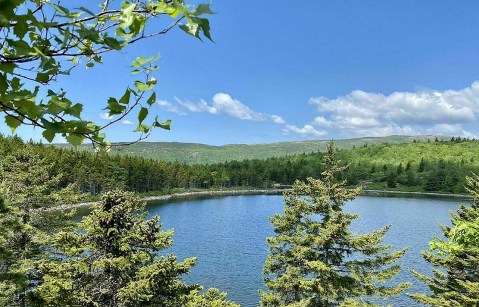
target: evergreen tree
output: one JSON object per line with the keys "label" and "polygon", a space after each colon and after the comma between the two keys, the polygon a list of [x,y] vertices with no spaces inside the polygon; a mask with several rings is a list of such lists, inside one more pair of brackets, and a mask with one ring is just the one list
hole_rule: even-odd
{"label": "evergreen tree", "polygon": [[201,287],[197,285],[187,285],[181,281],[182,275],[187,274],[195,262],[195,258],[189,258],[179,263],[174,255],[162,253],[162,257],[156,254],[171,246],[173,230],[162,231],[158,215],[146,220],[145,204],[131,193],[116,190],[104,194],[100,203],[94,206],[91,214],[83,218],[75,232],[63,231],[54,235],[51,243],[55,251],[50,257],[37,262],[42,278],[41,283],[35,291],[31,293],[30,299],[31,305],[52,306],[109,306],[113,307],[146,306],[237,306],[225,300],[225,294],[213,289],[200,296]]}
{"label": "evergreen tree", "polygon": [[387,177],[387,181],[386,184],[388,188],[395,188],[397,186],[396,177],[397,176],[394,172],[390,172]]}
{"label": "evergreen tree", "polygon": [[423,256],[426,261],[434,265],[433,276],[429,277],[414,271],[413,272],[418,278],[429,286],[432,294],[416,294],[410,295],[416,300],[421,303],[431,306],[464,306],[468,307],[479,306],[479,192],[479,177],[475,175],[471,177],[467,178],[468,190],[473,197],[473,203],[471,207],[461,206],[457,214],[452,214],[452,227],[442,226],[443,233],[446,239],[444,240],[436,238],[431,241],[430,245],[433,252],[423,252]]}
{"label": "evergreen tree", "polygon": [[411,169],[411,165],[412,167],[411,161],[408,161],[408,162],[405,169],[406,171],[410,171]]}
{"label": "evergreen tree", "polygon": [[306,182],[296,181],[291,192],[284,193],[285,213],[274,215],[271,219],[276,235],[268,239],[270,250],[264,269],[264,280],[270,292],[261,292],[261,305],[266,306],[336,306],[341,304],[366,305],[370,297],[386,298],[398,294],[410,285],[404,283],[397,285],[379,285],[395,276],[402,269],[395,262],[405,254],[406,250],[389,252],[390,246],[381,244],[390,225],[373,232],[357,235],[350,230],[351,222],[358,218],[358,214],[351,214],[343,211],[343,207],[346,202],[354,199],[360,192],[360,188],[346,189],[345,182],[336,182],[335,178],[339,173],[344,172],[347,167],[340,167],[335,159],[333,146],[331,142],[323,159],[326,170],[322,173],[323,179],[308,178]]}
{"label": "evergreen tree", "polygon": [[58,184],[61,179],[60,175],[52,176],[54,166],[47,163],[36,154],[32,148],[24,148],[11,155],[4,157],[0,162],[0,190],[3,195],[0,213],[0,228],[2,235],[0,242],[0,290],[0,301],[3,306],[26,306],[26,296],[37,283],[37,277],[32,261],[41,258],[45,251],[44,238],[49,234],[64,226],[68,220],[68,216],[62,212],[46,212],[38,209],[59,205],[65,202],[70,203],[79,200],[80,196],[76,194],[75,187],[71,185],[64,189],[58,188]]}
{"label": "evergreen tree", "polygon": [[423,172],[425,170],[426,164],[424,160],[424,158],[421,158],[418,168],[418,172]]}

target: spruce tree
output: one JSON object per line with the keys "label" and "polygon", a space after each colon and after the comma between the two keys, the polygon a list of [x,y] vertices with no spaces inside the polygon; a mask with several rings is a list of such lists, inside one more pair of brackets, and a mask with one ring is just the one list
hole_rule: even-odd
{"label": "spruce tree", "polygon": [[2,196],[0,212],[0,228],[2,235],[0,241],[0,302],[2,306],[26,306],[26,296],[36,285],[38,281],[33,262],[44,255],[45,249],[44,239],[51,233],[64,226],[68,220],[68,215],[61,212],[46,212],[39,209],[75,201],[80,198],[75,192],[73,184],[65,188],[58,188],[58,184],[61,179],[61,175],[55,176],[51,175],[54,165],[49,164],[31,149],[26,147],[0,159],[0,192]]}
{"label": "spruce tree", "polygon": [[352,221],[358,218],[358,214],[347,213],[342,209],[345,203],[355,198],[360,192],[360,188],[349,189],[345,188],[345,182],[336,182],[335,177],[347,169],[339,165],[331,142],[323,159],[325,170],[322,174],[322,179],[307,178],[306,182],[296,181],[291,191],[284,194],[285,213],[273,215],[271,219],[276,236],[268,239],[270,253],[264,266],[264,277],[268,292],[261,292],[261,306],[333,306],[344,305],[357,306],[369,304],[368,299],[376,297],[383,298],[396,295],[410,286],[405,282],[398,285],[382,284],[398,274],[401,269],[395,262],[405,254],[406,250],[390,251],[391,246],[382,244],[384,237],[390,226],[365,234],[354,234],[350,228]]}
{"label": "spruce tree", "polygon": [[236,305],[225,300],[226,295],[213,288],[203,294],[199,294],[201,287],[197,285],[188,285],[181,281],[181,277],[188,272],[195,262],[195,258],[189,258],[179,262],[173,254],[167,254],[164,250],[171,246],[173,230],[163,231],[158,216],[146,219],[145,203],[131,193],[117,190],[104,194],[100,203],[94,206],[91,214],[83,218],[79,224],[76,232],[66,231],[59,232],[52,237],[51,244],[54,249],[50,257],[36,262],[43,280],[36,290],[31,293],[29,300],[32,305],[47,306],[108,306],[112,307],[145,306],[218,306],[232,307]]}
{"label": "spruce tree", "polygon": [[473,202],[471,207],[461,206],[458,210],[457,214],[452,214],[452,227],[442,226],[442,229],[445,239],[434,238],[430,244],[432,252],[426,251],[422,253],[425,260],[434,266],[432,277],[426,276],[414,271],[413,272],[418,278],[429,286],[432,294],[421,294],[419,293],[411,295],[415,300],[426,305],[433,306],[454,306],[467,307],[479,306],[479,178],[476,174],[467,178],[467,189],[473,197]]}

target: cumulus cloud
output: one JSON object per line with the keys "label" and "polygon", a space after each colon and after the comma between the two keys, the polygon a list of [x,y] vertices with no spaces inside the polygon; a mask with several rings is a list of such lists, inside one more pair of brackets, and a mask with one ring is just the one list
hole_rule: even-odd
{"label": "cumulus cloud", "polygon": [[283,134],[288,135],[292,132],[306,138],[314,137],[313,138],[321,137],[327,134],[327,132],[322,130],[318,130],[313,127],[312,125],[308,124],[305,125],[301,128],[294,125],[286,124],[284,128],[283,129]]}
{"label": "cumulus cloud", "polygon": [[328,120],[322,116],[316,116],[312,123],[313,124],[319,127],[330,128],[332,126],[332,122]]}
{"label": "cumulus cloud", "polygon": [[258,112],[253,110],[248,106],[228,94],[220,92],[214,95],[211,104],[202,99],[198,102],[193,102],[174,97],[176,104],[171,103],[167,101],[160,101],[158,102],[162,108],[170,112],[174,112],[180,114],[186,114],[183,112],[192,112],[196,113],[203,112],[211,114],[222,114],[242,120],[261,121],[270,120],[277,124],[285,124],[286,122],[283,118],[277,115]]}
{"label": "cumulus cloud", "polygon": [[134,123],[129,120],[124,120],[120,122],[123,124],[127,125],[131,125]]}
{"label": "cumulus cloud", "polygon": [[322,115],[316,117],[310,124],[319,127],[336,129],[345,134],[366,135],[373,135],[380,136],[394,134],[412,134],[427,133],[457,135],[466,135],[471,133],[464,130],[462,124],[476,122],[479,109],[479,81],[475,81],[471,86],[461,90],[453,90],[441,91],[423,90],[415,92],[397,92],[387,95],[356,90],[345,96],[341,96],[334,99],[328,99],[323,97],[311,98],[309,102],[317,107],[317,111]]}
{"label": "cumulus cloud", "polygon": [[212,108],[218,113],[223,113],[227,114],[232,117],[238,118],[244,120],[249,120],[260,121],[266,119],[266,115],[262,113],[256,112],[251,109],[247,106],[243,104],[238,100],[234,99],[229,95],[224,93],[218,93],[214,95],[213,100]]}

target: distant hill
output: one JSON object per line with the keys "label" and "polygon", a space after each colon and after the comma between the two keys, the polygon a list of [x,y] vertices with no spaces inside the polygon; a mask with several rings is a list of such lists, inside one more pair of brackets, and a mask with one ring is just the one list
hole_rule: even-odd
{"label": "distant hill", "polygon": [[[114,147],[111,152],[123,155],[138,156],[172,162],[177,161],[182,163],[195,164],[206,164],[217,163],[234,160],[238,161],[256,159],[264,159],[272,157],[278,157],[297,154],[324,151],[329,140],[316,140],[312,141],[299,141],[283,142],[267,144],[237,144],[218,146],[214,146],[202,144],[169,142],[141,142],[126,146]],[[335,140],[335,147],[339,149],[349,149],[360,146],[386,143],[390,144],[409,143],[415,141],[426,142],[429,140],[433,141],[437,138],[441,140],[449,140],[450,137],[424,135],[420,136],[401,136],[371,137],[347,139]],[[94,150],[88,145],[82,145],[79,150]],[[60,144],[54,146],[67,147],[70,145]]]}

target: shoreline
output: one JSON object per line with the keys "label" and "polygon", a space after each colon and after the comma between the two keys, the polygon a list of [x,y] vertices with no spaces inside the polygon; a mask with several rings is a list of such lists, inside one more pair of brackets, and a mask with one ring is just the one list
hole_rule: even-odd
{"label": "shoreline", "polygon": [[405,191],[383,190],[366,189],[362,190],[361,195],[365,195],[369,194],[373,195],[384,194],[402,194],[406,195],[427,196],[447,197],[456,198],[469,199],[473,199],[473,197],[467,194],[454,194],[430,192]]}
{"label": "shoreline", "polygon": [[[205,196],[224,196],[247,195],[274,195],[281,194],[286,191],[290,191],[292,189],[248,189],[244,190],[225,190],[203,191],[197,191],[185,192],[162,195],[141,197],[141,201],[165,201],[173,199],[183,199],[200,197]],[[391,195],[396,194],[419,196],[427,196],[446,197],[468,199],[472,199],[471,195],[463,194],[449,194],[445,193],[423,192],[405,191],[383,190],[365,189],[361,191],[361,195],[374,195],[387,194]],[[49,208],[39,209],[37,211],[46,211],[69,210],[87,207],[99,202],[97,201],[93,201],[89,202],[84,202],[73,204],[63,205]]]}

